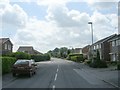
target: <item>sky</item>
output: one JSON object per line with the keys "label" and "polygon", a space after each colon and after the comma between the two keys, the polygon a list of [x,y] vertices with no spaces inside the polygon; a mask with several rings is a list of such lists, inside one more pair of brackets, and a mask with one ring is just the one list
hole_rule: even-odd
{"label": "sky", "polygon": [[17,50],[19,46],[32,46],[37,50],[44,53],[57,47],[59,48],[62,47],[66,47],[71,48],[69,47],[77,48],[81,48],[87,45],[91,44],[91,28],[88,22],[92,22],[93,24],[93,34],[94,42],[111,35],[113,34],[117,34],[118,32],[118,0],[35,0],[37,1],[31,0],[0,0],[0,30],[1,32],[0,37],[9,37],[12,42],[14,46],[13,47],[13,51]]}

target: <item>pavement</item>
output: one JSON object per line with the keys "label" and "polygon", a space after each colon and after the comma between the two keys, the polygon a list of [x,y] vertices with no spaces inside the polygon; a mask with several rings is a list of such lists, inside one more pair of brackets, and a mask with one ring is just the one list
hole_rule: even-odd
{"label": "pavement", "polygon": [[108,68],[102,69],[97,69],[91,68],[86,65],[85,65],[82,63],[77,63],[70,61],[61,59],[53,58],[50,60],[52,61],[38,62],[38,67],[36,75],[35,75],[32,77],[31,78],[26,76],[14,77],[12,77],[12,74],[7,74],[2,77],[2,87],[5,88],[53,88],[51,89],[60,88],[117,88],[118,86],[118,71],[113,69]]}
{"label": "pavement", "polygon": [[89,74],[91,74],[95,77],[103,81],[112,85],[113,86],[118,88],[119,87],[120,89],[120,70],[116,70],[116,66],[111,66],[107,68],[92,68],[87,65],[86,65],[83,63],[79,63],[73,62],[77,65],[76,66],[81,68],[82,70],[83,71]]}

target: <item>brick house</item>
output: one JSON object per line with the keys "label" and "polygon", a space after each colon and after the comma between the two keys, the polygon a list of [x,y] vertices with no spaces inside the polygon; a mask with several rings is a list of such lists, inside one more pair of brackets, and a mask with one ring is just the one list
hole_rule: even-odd
{"label": "brick house", "polygon": [[109,52],[111,60],[112,61],[116,61],[120,60],[120,34],[118,35],[112,39],[110,41],[109,39],[110,45],[110,54]]}
{"label": "brick house", "polygon": [[90,45],[88,45],[82,48],[82,52],[83,56],[87,59],[89,59],[89,51]]}
{"label": "brick house", "polygon": [[[92,53],[92,57],[96,56],[97,52],[97,50],[98,50],[100,54],[100,58],[101,60],[110,61],[110,53],[109,55],[110,51],[110,42],[107,42],[117,36],[116,34],[113,35],[109,36],[94,43],[92,43],[94,44],[90,46],[90,52]],[[91,56],[90,55],[90,57],[91,57]]]}
{"label": "brick house", "polygon": [[34,50],[35,49],[31,46],[20,46],[17,51],[20,52],[24,52],[32,55],[33,54],[43,54],[39,52],[40,51]]}
{"label": "brick house", "polygon": [[5,55],[11,53],[12,53],[13,47],[13,45],[9,38],[0,38],[0,55]]}

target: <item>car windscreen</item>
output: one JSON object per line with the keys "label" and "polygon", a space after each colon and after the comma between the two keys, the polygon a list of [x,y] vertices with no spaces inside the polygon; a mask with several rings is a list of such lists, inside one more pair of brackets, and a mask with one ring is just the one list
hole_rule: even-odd
{"label": "car windscreen", "polygon": [[28,65],[29,63],[29,61],[19,60],[17,61],[16,61],[15,65],[21,64],[24,65]]}

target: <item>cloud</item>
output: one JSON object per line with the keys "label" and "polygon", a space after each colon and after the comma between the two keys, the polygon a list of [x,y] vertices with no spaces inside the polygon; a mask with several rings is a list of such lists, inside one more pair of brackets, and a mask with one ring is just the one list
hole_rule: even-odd
{"label": "cloud", "polygon": [[39,5],[46,6],[52,6],[60,4],[61,5],[65,5],[67,3],[71,1],[72,0],[48,0],[50,1],[46,0],[37,0],[37,4]]}
{"label": "cloud", "polygon": [[60,27],[79,27],[83,25],[87,25],[86,24],[89,20],[89,15],[86,13],[80,13],[79,11],[75,10],[73,10],[69,11],[69,10],[66,6],[62,5],[62,6],[57,5],[55,8],[51,6],[47,8],[49,9],[47,11],[48,15],[46,17],[48,21],[52,22],[56,24]]}
{"label": "cloud", "polygon": [[[11,30],[12,33],[12,29],[16,29],[15,33],[13,34],[12,39],[14,43],[14,50],[16,51],[20,45],[31,45],[36,49],[43,52],[47,52],[48,50],[53,49],[56,47],[66,46],[67,47],[71,46],[76,47],[83,47],[88,44],[91,44],[91,35],[90,26],[88,25],[88,21],[92,21],[93,22],[94,32],[94,41],[95,41],[107,36],[116,32],[116,30],[114,30],[114,27],[116,27],[117,19],[117,15],[115,14],[111,14],[105,15],[97,11],[93,11],[95,12],[91,15],[85,12],[81,12],[77,10],[71,9],[73,10],[69,10],[69,8],[64,4],[66,3],[57,4],[47,3],[48,7],[46,11],[47,11],[47,15],[45,16],[45,20],[40,20],[35,17],[29,17],[27,13],[18,5],[16,4],[12,5],[8,4],[9,5],[3,5],[0,10],[2,11],[3,22],[6,27],[10,25],[13,28],[6,28],[6,30]],[[41,4],[44,5],[46,0],[41,1],[40,5]],[[67,2],[67,0],[64,1]],[[105,33],[100,33],[103,32]]]}
{"label": "cloud", "polygon": [[6,24],[10,24],[8,25],[14,26],[20,28],[25,26],[27,21],[28,16],[27,15],[23,9],[19,6],[16,4],[15,4],[12,6],[8,4],[2,4],[1,6],[0,4],[1,8],[0,6],[1,12],[2,12],[0,16],[2,16],[2,21],[3,25]]}
{"label": "cloud", "polygon": [[[109,35],[114,34],[112,33],[117,33],[117,30],[114,28],[118,27],[117,24],[118,26],[117,22],[118,24],[117,14],[110,14],[104,15],[99,12],[97,12],[95,11],[92,16],[91,19],[93,22],[94,29],[94,33],[98,39],[100,39]],[[100,33],[103,32],[105,33]]]}

